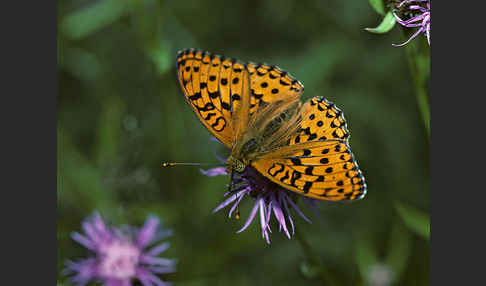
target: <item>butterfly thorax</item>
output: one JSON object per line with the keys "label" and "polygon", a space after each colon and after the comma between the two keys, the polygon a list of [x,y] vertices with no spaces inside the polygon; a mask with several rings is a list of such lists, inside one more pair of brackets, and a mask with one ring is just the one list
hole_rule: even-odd
{"label": "butterfly thorax", "polygon": [[[227,171],[230,172],[233,170],[237,172],[242,172],[250,164],[253,159],[257,159],[269,146],[265,146],[265,142],[273,135],[284,133],[285,129],[281,129],[284,117],[278,116],[274,119],[269,121],[264,127],[261,132],[255,132],[256,128],[249,129],[245,135],[241,137],[242,139],[241,143],[237,142],[234,147],[231,155],[227,160]],[[283,142],[278,142],[271,145],[274,149],[278,143],[283,144]]]}
{"label": "butterfly thorax", "polygon": [[242,147],[233,149],[231,154],[227,161],[227,165],[228,171],[235,170],[233,171],[242,172],[246,166],[250,165],[251,160],[258,151],[263,139],[257,136],[252,138],[248,140],[243,144],[236,144]]}
{"label": "butterfly thorax", "polygon": [[227,167],[227,172],[230,173],[233,171],[239,172],[239,173],[243,172],[248,164],[245,164],[244,161],[236,158],[231,155],[230,155],[227,160],[226,165],[227,163],[226,169]]}

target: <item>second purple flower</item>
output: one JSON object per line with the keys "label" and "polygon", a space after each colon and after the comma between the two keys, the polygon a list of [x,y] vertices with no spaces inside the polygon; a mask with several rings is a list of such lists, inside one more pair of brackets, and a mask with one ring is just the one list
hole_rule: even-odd
{"label": "second purple flower", "polygon": [[158,256],[170,247],[168,242],[159,243],[150,247],[153,243],[170,235],[170,231],[159,229],[159,220],[155,217],[149,217],[139,230],[133,227],[115,228],[106,226],[99,213],[95,213],[82,224],[84,235],[76,232],[71,235],[74,240],[94,253],[92,257],[76,261],[68,261],[64,273],[71,276],[69,280],[76,285],[81,286],[91,281],[101,283],[105,286],[131,286],[133,280],[138,280],[144,286],[164,286],[170,284],[158,278],[157,274],[165,274],[175,272],[175,260],[160,257]]}
{"label": "second purple flower", "polygon": [[[403,26],[409,28],[418,28],[410,38],[405,42],[401,44],[393,44],[393,46],[402,46],[407,44],[413,39],[422,33],[427,39],[429,46],[430,44],[431,16],[430,0],[405,0],[396,5],[397,11],[394,15],[398,23]],[[400,13],[401,17],[398,15]]]}

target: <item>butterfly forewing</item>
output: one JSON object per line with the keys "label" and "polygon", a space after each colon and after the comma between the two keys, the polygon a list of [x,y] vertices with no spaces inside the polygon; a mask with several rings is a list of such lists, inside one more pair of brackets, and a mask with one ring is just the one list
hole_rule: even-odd
{"label": "butterfly forewing", "polygon": [[231,148],[234,139],[232,116],[232,112],[241,100],[244,71],[248,72],[250,76],[250,114],[255,114],[258,109],[278,101],[285,100],[289,97],[299,97],[302,93],[304,88],[302,84],[286,72],[275,66],[264,64],[245,64],[234,59],[192,49],[188,49],[178,53],[177,60],[177,72],[179,81],[187,100],[200,120],[212,134],[226,146]]}
{"label": "butterfly forewing", "polygon": [[227,77],[232,69],[226,67],[228,63],[208,53],[197,51],[192,49],[179,52],[177,59],[177,73],[180,84],[187,100],[202,123],[210,130],[213,135],[225,145],[231,149],[233,139],[233,131],[230,113],[231,109],[230,91],[231,87]]}

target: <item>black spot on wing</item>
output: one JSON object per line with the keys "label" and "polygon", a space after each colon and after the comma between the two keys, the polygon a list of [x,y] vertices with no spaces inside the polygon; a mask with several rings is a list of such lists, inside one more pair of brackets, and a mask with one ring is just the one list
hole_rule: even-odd
{"label": "black spot on wing", "polygon": [[308,193],[310,189],[311,188],[313,183],[312,182],[308,182],[308,180],[303,187],[303,189],[304,193]]}
{"label": "black spot on wing", "polygon": [[289,179],[289,172],[288,169],[285,173],[285,175],[279,180],[282,182],[283,182],[288,179]]}
{"label": "black spot on wing", "polygon": [[297,184],[296,186],[295,183],[296,181],[301,178],[302,174],[300,172],[293,170],[292,173],[292,175],[290,184],[295,187],[298,188]]}
{"label": "black spot on wing", "polygon": [[279,173],[283,172],[284,168],[285,168],[284,165],[280,164],[274,164],[268,169],[267,173],[273,177],[274,177]]}
{"label": "black spot on wing", "polygon": [[[216,120],[211,126],[215,131],[220,132],[226,127],[226,121],[224,117],[221,116],[216,119]],[[221,122],[223,123],[220,123]]]}
{"label": "black spot on wing", "polygon": [[211,103],[207,103],[202,107],[200,107],[196,105],[194,105],[199,112],[206,111],[210,111],[215,109],[215,106]]}
{"label": "black spot on wing", "polygon": [[194,95],[187,97],[192,101],[197,100],[201,98],[202,98],[201,93],[199,92],[197,93],[195,93]]}

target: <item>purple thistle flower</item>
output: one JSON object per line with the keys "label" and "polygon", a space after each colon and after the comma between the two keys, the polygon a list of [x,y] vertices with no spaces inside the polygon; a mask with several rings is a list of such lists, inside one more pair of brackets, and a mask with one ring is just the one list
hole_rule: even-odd
{"label": "purple thistle flower", "polygon": [[[310,224],[311,222],[302,212],[298,207],[294,201],[297,196],[296,194],[283,188],[269,180],[259,173],[252,166],[247,166],[241,174],[235,173],[231,184],[234,188],[223,195],[228,198],[215,208],[212,213],[214,213],[232,204],[228,215],[230,219],[244,197],[252,197],[255,201],[254,205],[247,220],[244,225],[237,233],[244,231],[252,222],[258,213],[260,217],[260,225],[263,239],[270,245],[269,233],[272,232],[269,222],[272,215],[276,218],[279,226],[279,232],[283,231],[289,240],[295,231],[295,226],[290,211],[291,208],[301,217]],[[228,173],[224,167],[217,167],[209,170],[200,170],[205,176],[227,175]],[[309,198],[304,198],[309,200],[311,207],[314,200]],[[237,219],[239,214],[236,214]]]}
{"label": "purple thistle flower", "polygon": [[401,2],[396,7],[400,9],[403,5],[408,4],[406,12],[412,14],[413,16],[406,20],[401,19],[395,12],[394,15],[397,22],[403,26],[410,28],[419,27],[411,37],[405,42],[401,44],[391,44],[396,47],[403,46],[407,44],[413,39],[421,33],[423,33],[427,38],[428,43],[430,46],[430,31],[431,19],[430,4],[430,0],[405,0]]}
{"label": "purple thistle flower", "polygon": [[84,234],[72,232],[72,239],[95,253],[95,256],[75,262],[69,260],[63,274],[72,275],[69,280],[74,284],[82,286],[91,281],[99,282],[106,286],[131,286],[134,279],[138,279],[143,286],[162,286],[170,284],[161,280],[156,274],[163,274],[175,272],[175,260],[163,258],[157,256],[169,248],[169,242],[160,243],[146,250],[150,244],[171,235],[171,230],[158,231],[159,220],[155,217],[148,217],[142,228],[126,227],[120,229],[107,227],[97,212],[82,223]]}

